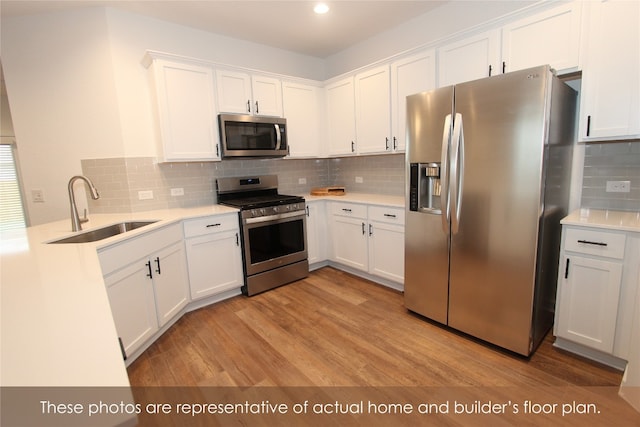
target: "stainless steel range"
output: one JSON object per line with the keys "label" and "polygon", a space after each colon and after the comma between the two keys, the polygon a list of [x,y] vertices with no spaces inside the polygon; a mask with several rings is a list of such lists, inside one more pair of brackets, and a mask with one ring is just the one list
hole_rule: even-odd
{"label": "stainless steel range", "polygon": [[249,296],[307,277],[309,270],[307,256],[306,231],[306,216],[305,201],[303,197],[278,194],[278,181],[276,175],[264,175],[260,176],[220,178],[216,180],[218,203],[238,208],[241,227],[245,284],[242,289],[244,294]]}

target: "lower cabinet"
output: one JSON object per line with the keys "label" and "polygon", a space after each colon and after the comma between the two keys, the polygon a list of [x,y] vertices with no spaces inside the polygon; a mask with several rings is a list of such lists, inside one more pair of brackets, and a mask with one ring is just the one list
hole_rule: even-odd
{"label": "lower cabinet", "polygon": [[340,264],[401,284],[404,280],[404,209],[340,202],[333,202],[330,213],[331,218],[332,260]]}
{"label": "lower cabinet", "polygon": [[308,261],[311,269],[316,264],[326,261],[327,257],[326,252],[327,234],[326,215],[326,204],[324,200],[318,201],[306,201],[306,208],[307,213],[306,224],[306,231],[307,243]]}
{"label": "lower cabinet", "polygon": [[627,233],[620,231],[569,225],[564,225],[562,233],[562,249],[559,268],[554,331],[556,338],[556,346],[619,368],[624,367],[624,361],[628,360],[631,335],[635,296],[638,291],[640,273],[640,239],[637,233]]}
{"label": "lower cabinet", "polygon": [[189,292],[185,253],[180,225],[176,224],[128,240],[100,251],[99,255],[114,321],[125,355],[129,355],[139,349],[161,328],[176,318],[189,301]]}
{"label": "lower cabinet", "polygon": [[188,264],[188,269],[191,298],[195,300],[217,294],[234,289],[240,289],[243,284],[242,259],[238,222],[238,217],[236,213],[189,220],[184,221],[185,242]]}

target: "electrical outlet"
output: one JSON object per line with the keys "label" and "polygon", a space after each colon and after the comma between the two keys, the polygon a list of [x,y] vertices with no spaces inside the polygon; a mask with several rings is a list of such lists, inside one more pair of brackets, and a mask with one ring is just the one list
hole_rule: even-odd
{"label": "electrical outlet", "polygon": [[307,183],[307,181],[305,177],[301,178],[298,179],[298,184],[303,185]]}
{"label": "electrical outlet", "polygon": [[607,181],[606,184],[606,192],[619,192],[626,193],[630,192],[630,181]]}
{"label": "electrical outlet", "polygon": [[359,176],[356,176],[355,178],[355,182],[358,183],[363,183],[363,178]]}
{"label": "electrical outlet", "polygon": [[183,196],[184,194],[184,189],[182,188],[171,188],[170,192],[171,196]]}
{"label": "electrical outlet", "polygon": [[138,191],[138,196],[139,200],[149,200],[154,198],[152,190],[145,190],[143,191]]}
{"label": "electrical outlet", "polygon": [[31,192],[32,198],[32,202],[37,203],[44,203],[45,201],[44,194],[43,190],[39,189],[32,189]]}

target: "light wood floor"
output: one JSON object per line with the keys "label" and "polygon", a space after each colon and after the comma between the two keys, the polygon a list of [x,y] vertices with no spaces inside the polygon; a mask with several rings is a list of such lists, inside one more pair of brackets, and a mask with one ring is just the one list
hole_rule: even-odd
{"label": "light wood floor", "polygon": [[[328,267],[311,273],[308,278],[250,298],[240,296],[187,314],[181,319],[128,368],[131,386],[268,387],[334,387],[338,386],[419,388],[430,387],[440,390],[520,390],[526,393],[512,400],[523,401],[531,396],[548,400],[552,396],[569,398],[566,390],[575,390],[579,396],[593,400],[593,389],[617,390],[622,376],[620,372],[571,355],[553,348],[551,333],[532,357],[527,359],[501,350],[430,322],[406,311],[401,293]],[[577,425],[584,425],[586,419],[573,417]]]}

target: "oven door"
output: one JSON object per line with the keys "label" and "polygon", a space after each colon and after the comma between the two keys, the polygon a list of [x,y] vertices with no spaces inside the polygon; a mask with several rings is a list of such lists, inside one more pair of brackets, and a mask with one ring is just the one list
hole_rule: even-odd
{"label": "oven door", "polygon": [[246,274],[249,276],[283,266],[307,259],[306,234],[306,210],[298,211],[255,218],[243,218],[243,236]]}

